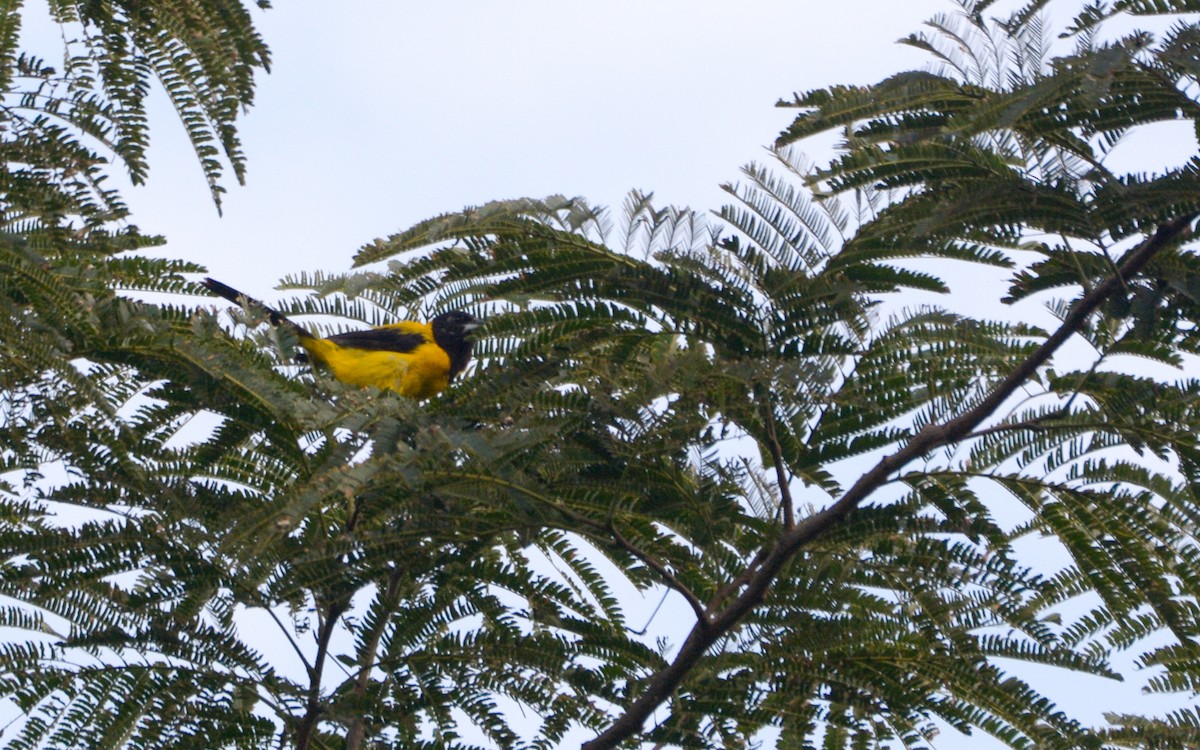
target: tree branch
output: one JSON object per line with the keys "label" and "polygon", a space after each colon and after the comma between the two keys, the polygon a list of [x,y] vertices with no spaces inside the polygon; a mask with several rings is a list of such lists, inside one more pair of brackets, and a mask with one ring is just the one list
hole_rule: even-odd
{"label": "tree branch", "polygon": [[766,557],[768,552],[761,548],[755,557],[737,577],[722,587],[710,601],[705,611],[711,616],[721,605],[725,601],[742,587],[747,584]]}
{"label": "tree branch", "polygon": [[1197,214],[1192,213],[1161,226],[1153,235],[1127,255],[1118,272],[1084,294],[1056,330],[1028,357],[993,389],[991,393],[973,408],[945,422],[926,426],[898,451],[882,459],[830,506],[808,517],[780,537],[763,558],[757,570],[747,577],[744,590],[723,611],[711,618],[709,627],[694,626],[673,661],[646,681],[643,692],[617,720],[595,738],[582,746],[581,750],[609,750],[640,731],[657,706],[666,701],[713,645],[764,600],[766,593],[784,567],[801,548],[839,523],[888,479],[890,475],[911,461],[941,446],[960,441],[990,416],[1073,335],[1108,297],[1144,268],[1154,255],[1184,237]]}
{"label": "tree branch", "polygon": [[665,565],[651,554],[642,550],[631,543],[619,532],[614,524],[610,521],[609,530],[613,538],[620,547],[634,556],[656,572],[663,579],[667,586],[681,595],[692,608],[697,618],[699,626],[707,627],[709,623],[709,615],[704,605],[696,595],[672,573],[667,569]]}
{"label": "tree branch", "polygon": [[327,614],[319,628],[317,640],[318,648],[313,667],[310,671],[310,682],[306,712],[297,729],[296,750],[308,750],[320,716],[325,711],[320,699],[321,685],[323,670],[328,654],[329,643],[338,621],[348,607],[348,601],[331,603]]}
{"label": "tree branch", "polygon": [[[369,684],[370,673],[377,662],[373,661],[384,631],[399,597],[399,585],[403,576],[401,569],[397,567],[389,574],[385,588],[380,594],[380,614],[376,626],[368,636],[360,650],[363,664],[355,681],[353,694],[360,696],[364,694]],[[345,746],[346,750],[360,750],[366,735],[366,725],[361,716],[356,716],[349,727]]]}
{"label": "tree branch", "polygon": [[[321,685],[324,666],[328,657],[329,644],[340,617],[350,608],[352,592],[339,597],[334,598],[329,602],[327,614],[320,626],[317,639],[318,648],[313,667],[310,671],[310,684],[306,712],[297,730],[296,750],[307,750],[315,733],[318,721],[325,708],[321,701]],[[362,499],[351,498],[352,505],[348,519],[345,525],[345,534],[352,534],[361,515]]]}
{"label": "tree branch", "polygon": [[784,462],[782,448],[778,439],[774,413],[770,401],[766,400],[762,404],[762,411],[766,429],[767,445],[771,455],[776,475],[776,479],[780,493],[784,529],[792,529],[795,525],[794,504],[790,489],[790,480],[787,474],[787,468]]}

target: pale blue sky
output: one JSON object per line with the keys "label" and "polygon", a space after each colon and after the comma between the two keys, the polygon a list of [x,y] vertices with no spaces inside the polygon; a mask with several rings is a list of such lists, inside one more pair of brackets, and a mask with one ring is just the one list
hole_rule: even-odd
{"label": "pale blue sky", "polygon": [[808,0],[553,2],[549,0],[340,4],[295,0],[256,16],[273,53],[273,72],[259,79],[257,104],[241,126],[250,172],[244,189],[231,185],[219,219],[182,133],[164,106],[152,136],[150,184],[127,194],[137,222],[143,229],[168,235],[171,254],[206,263],[214,275],[258,294],[284,274],[304,270],[345,270],[357,247],[430,216],[494,199],[562,193],[617,206],[630,188],[655,191],[659,200],[707,210],[721,205],[719,182],[736,179],[739,165],[758,158],[791,116],[772,105],[793,92],[838,82],[871,82],[900,69],[925,63],[923,54],[893,43],[949,3],[942,0],[812,2]]}

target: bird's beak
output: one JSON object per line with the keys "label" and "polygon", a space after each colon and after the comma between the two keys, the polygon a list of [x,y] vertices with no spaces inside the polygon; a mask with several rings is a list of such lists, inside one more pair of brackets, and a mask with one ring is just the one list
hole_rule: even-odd
{"label": "bird's beak", "polygon": [[483,321],[476,318],[473,319],[465,324],[461,327],[464,333],[469,333],[483,326]]}

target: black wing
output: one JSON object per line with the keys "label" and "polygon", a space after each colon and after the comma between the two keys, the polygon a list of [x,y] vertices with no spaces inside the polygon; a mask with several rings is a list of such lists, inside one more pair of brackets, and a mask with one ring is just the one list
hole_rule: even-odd
{"label": "black wing", "polygon": [[400,353],[406,353],[411,352],[427,340],[419,333],[405,333],[391,328],[375,328],[371,329],[345,332],[333,335],[327,338],[342,347],[366,350],[389,351]]}

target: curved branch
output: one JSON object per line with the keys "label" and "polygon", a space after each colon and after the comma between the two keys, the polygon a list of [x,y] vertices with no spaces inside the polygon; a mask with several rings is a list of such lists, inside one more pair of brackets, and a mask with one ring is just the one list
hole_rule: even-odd
{"label": "curved branch", "polygon": [[1156,253],[1188,237],[1195,212],[1165,224],[1137,248],[1130,252],[1115,274],[1085,293],[1063,320],[1062,325],[973,408],[945,422],[927,425],[899,450],[882,459],[830,506],[804,519],[779,538],[745,580],[745,588],[727,607],[710,619],[708,627],[694,626],[673,661],[646,681],[643,692],[617,720],[595,738],[583,744],[581,750],[609,750],[642,730],[654,710],[667,700],[714,644],[758,606],[785,566],[800,549],[838,524],[886,481],[890,475],[912,461],[940,447],[961,441],[997,410],[1019,388],[1072,336],[1080,330],[1089,316],[1130,278],[1139,273]]}
{"label": "curved branch", "polygon": [[682,595],[697,616],[698,625],[706,628],[709,623],[709,616],[704,605],[698,597],[683,583],[660,561],[649,553],[642,550],[631,543],[621,534],[614,524],[610,521],[609,530],[617,545],[641,561],[661,576],[666,586]]}

